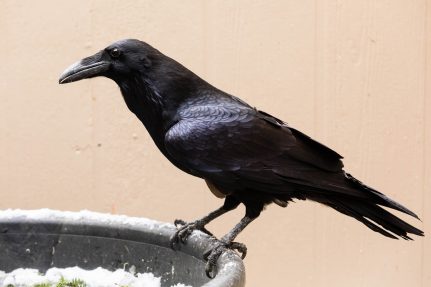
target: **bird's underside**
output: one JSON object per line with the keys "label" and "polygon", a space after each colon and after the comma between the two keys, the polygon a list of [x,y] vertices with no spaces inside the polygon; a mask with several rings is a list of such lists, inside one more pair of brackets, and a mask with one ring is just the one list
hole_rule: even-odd
{"label": "bird's underside", "polygon": [[206,180],[209,188],[216,196],[224,198],[224,205],[200,219],[189,223],[179,220],[175,222],[180,226],[170,241],[173,247],[182,242],[196,229],[212,234],[204,227],[211,221],[242,204],[246,207],[245,215],[237,225],[217,242],[205,255],[208,275],[212,273],[218,257],[227,249],[237,250],[245,256],[247,247],[234,241],[237,235],[252,221],[257,217],[266,205],[273,203],[283,207],[295,199],[316,201],[358,220],[374,231],[391,238],[411,239],[408,234],[423,236],[423,232],[388,212],[384,207],[397,210],[417,218],[416,214],[377,191],[365,185],[343,170],[342,156],[267,113],[256,110],[241,100],[215,88],[172,59],[164,55],[146,43],[136,40],[124,40],[115,43],[96,54],[86,58],[66,70],[60,78],[60,84],[97,76],[103,76],[113,79],[119,86],[128,108],[137,116],[147,129],[159,149],[175,166],[188,173]]}

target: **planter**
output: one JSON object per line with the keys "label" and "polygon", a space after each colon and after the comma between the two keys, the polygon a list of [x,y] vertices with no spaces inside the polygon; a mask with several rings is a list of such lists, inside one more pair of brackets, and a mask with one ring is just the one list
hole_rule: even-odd
{"label": "planter", "polygon": [[191,286],[245,286],[245,273],[242,261],[234,252],[227,252],[219,258],[217,267],[218,273],[214,279],[207,278],[204,271],[205,263],[202,258],[202,254],[211,246],[211,240],[207,235],[200,232],[194,232],[189,238],[186,245],[180,245],[180,250],[174,252],[169,246],[169,239],[175,230],[173,224],[162,223],[146,219],[104,214],[86,211],[76,212],[62,212],[43,209],[32,211],[8,210],[0,212],[0,270],[9,272],[17,268],[35,268],[43,272],[52,267],[58,267],[62,268],[76,266],[86,269],[101,267],[111,270],[135,266],[137,273],[152,272],[155,276],[160,277],[162,286],[170,286],[180,282]]}

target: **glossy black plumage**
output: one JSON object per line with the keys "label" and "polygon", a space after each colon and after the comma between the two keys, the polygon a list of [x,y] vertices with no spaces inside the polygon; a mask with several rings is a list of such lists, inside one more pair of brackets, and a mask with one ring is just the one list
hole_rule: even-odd
{"label": "glossy black plumage", "polygon": [[60,79],[61,83],[97,76],[105,76],[114,80],[119,86],[128,107],[145,126],[159,149],[175,166],[188,173],[206,180],[211,189],[219,196],[227,196],[224,208],[197,224],[201,228],[209,221],[242,203],[246,206],[246,217],[252,219],[232,234],[227,241],[231,242],[242,228],[259,215],[266,204],[274,203],[284,207],[293,199],[309,199],[329,206],[342,213],[358,220],[373,230],[391,238],[410,238],[407,234],[423,235],[423,232],[398,218],[379,206],[385,206],[417,217],[413,212],[357,180],[343,170],[342,156],[269,114],[257,110],[241,100],[215,88],[177,62],[145,43],[137,40],[124,40],[115,43],[95,55],[85,59],[65,72]]}

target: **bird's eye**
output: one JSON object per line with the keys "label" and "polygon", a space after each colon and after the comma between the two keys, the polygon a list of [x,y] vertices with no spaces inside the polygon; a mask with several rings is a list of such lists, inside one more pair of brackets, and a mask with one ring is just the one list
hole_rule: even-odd
{"label": "bird's eye", "polygon": [[110,51],[110,56],[113,58],[117,58],[121,55],[121,51],[119,49],[115,48]]}

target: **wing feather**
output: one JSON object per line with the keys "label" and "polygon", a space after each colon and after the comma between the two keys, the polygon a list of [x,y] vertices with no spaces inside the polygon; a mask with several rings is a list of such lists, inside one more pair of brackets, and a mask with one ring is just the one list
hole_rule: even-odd
{"label": "wing feather", "polygon": [[168,152],[188,169],[192,169],[196,172],[227,171],[254,169],[282,169],[289,168],[293,161],[297,167],[308,169],[312,167],[323,170],[337,172],[342,170],[341,156],[335,152],[298,131],[289,127],[281,121],[267,114],[248,107],[223,104],[225,105],[194,106],[183,111],[180,116],[181,120],[169,129],[165,137],[165,145]]}

